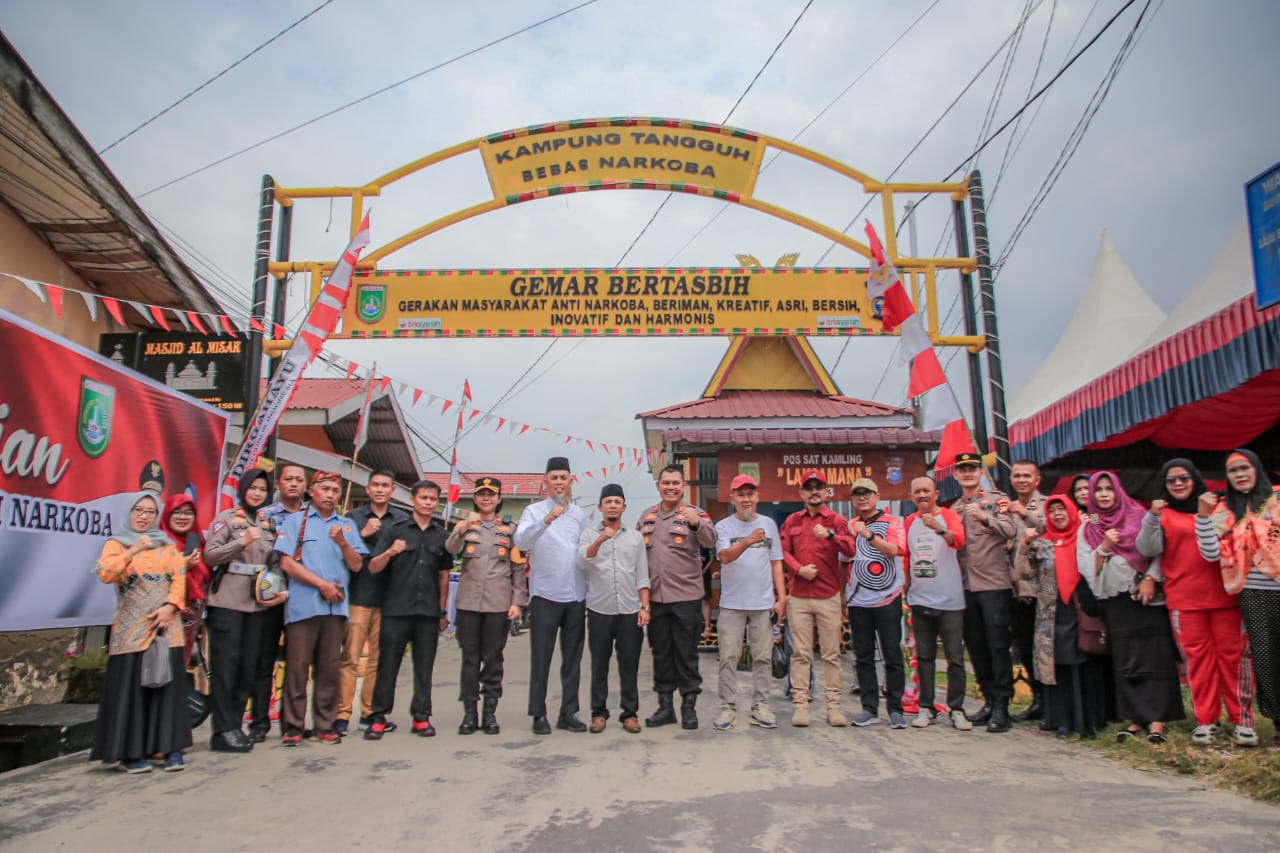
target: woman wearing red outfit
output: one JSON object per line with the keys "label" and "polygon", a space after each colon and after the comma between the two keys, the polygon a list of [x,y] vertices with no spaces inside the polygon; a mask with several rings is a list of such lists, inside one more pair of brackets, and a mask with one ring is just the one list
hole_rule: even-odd
{"label": "woman wearing red outfit", "polygon": [[212,574],[203,561],[204,538],[196,525],[196,506],[194,500],[186,493],[178,493],[167,498],[161,517],[160,525],[174,545],[186,559],[186,606],[181,614],[184,636],[184,665],[189,664],[196,639],[202,626],[208,582]]}
{"label": "woman wearing red outfit", "polygon": [[1179,457],[1163,465],[1164,497],[1153,501],[1136,542],[1139,550],[1149,558],[1162,557],[1161,569],[1165,577],[1164,590],[1173,633],[1187,665],[1188,681],[1197,725],[1191,740],[1198,745],[1210,745],[1218,731],[1218,724],[1224,703],[1238,746],[1257,746],[1252,717],[1253,681],[1245,648],[1244,631],[1236,594],[1226,593],[1218,560],[1205,560],[1197,546],[1195,516],[1199,497],[1208,490],[1193,462]]}

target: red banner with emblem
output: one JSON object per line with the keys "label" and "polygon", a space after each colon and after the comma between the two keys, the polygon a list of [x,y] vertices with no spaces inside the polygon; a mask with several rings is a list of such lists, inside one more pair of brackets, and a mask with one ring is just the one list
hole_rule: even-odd
{"label": "red banner with emblem", "polygon": [[93,567],[124,505],[145,487],[168,495],[184,491],[196,499],[198,527],[205,530],[214,517],[229,415],[0,310],[0,351],[12,356],[0,387],[0,631],[111,624],[116,604],[115,588],[99,581]]}

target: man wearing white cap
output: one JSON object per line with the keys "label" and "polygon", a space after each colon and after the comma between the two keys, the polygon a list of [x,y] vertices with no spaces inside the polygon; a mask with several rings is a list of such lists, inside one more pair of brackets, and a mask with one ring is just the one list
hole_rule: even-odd
{"label": "man wearing white cap", "polygon": [[768,706],[772,645],[771,612],[782,618],[786,607],[786,591],[780,538],[776,524],[771,518],[757,515],[758,490],[756,481],[749,475],[739,473],[730,483],[730,497],[736,512],[716,524],[716,551],[721,567],[721,594],[718,620],[719,672],[718,689],[721,712],[712,727],[719,732],[731,729],[736,719],[737,684],[737,664],[746,631],[752,658],[751,725],[769,729],[776,728],[776,721]]}

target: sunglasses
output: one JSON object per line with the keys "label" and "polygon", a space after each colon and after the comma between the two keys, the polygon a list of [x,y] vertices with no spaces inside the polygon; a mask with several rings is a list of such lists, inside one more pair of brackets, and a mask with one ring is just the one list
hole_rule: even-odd
{"label": "sunglasses", "polygon": [[1192,477],[1189,475],[1177,475],[1166,477],[1164,481],[1167,484],[1188,483],[1192,481]]}

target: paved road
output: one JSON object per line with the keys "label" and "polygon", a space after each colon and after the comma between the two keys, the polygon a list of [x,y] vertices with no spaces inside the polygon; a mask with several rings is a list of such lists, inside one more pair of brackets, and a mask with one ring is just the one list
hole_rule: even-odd
{"label": "paved road", "polygon": [[[714,687],[703,697],[701,730],[685,732],[673,726],[629,736],[615,721],[604,734],[532,736],[526,716],[528,635],[508,645],[508,695],[500,707],[501,736],[458,736],[457,647],[443,642],[436,678],[437,737],[428,741],[399,731],[376,743],[353,738],[336,747],[310,743],[289,750],[272,741],[246,756],[209,753],[207,727],[199,731],[185,773],[130,776],[88,765],[83,754],[0,776],[0,848],[26,851],[163,849],[180,851],[479,850],[634,851],[660,849],[719,850],[1015,850],[1021,853],[1050,849],[1275,851],[1280,848],[1280,809],[1223,792],[1205,791],[1186,779],[1125,768],[1084,747],[1055,741],[1024,729],[1000,736],[935,727],[923,730],[792,728],[786,703],[775,695],[781,726],[774,732],[745,727],[729,733],[711,732]],[[714,684],[714,657],[704,653],[701,666],[706,684]],[[407,660],[399,696],[408,703]],[[643,696],[642,716],[652,709],[652,696]]]}

